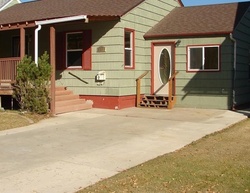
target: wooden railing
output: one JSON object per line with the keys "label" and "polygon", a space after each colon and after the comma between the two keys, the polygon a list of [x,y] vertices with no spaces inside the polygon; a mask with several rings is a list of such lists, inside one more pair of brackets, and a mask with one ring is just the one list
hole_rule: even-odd
{"label": "wooden railing", "polygon": [[[175,80],[176,76],[179,72],[178,71],[174,73],[169,79],[167,84],[169,85],[168,90],[169,88],[168,95],[168,100],[169,98],[168,107],[166,108],[171,109],[174,107],[174,106],[176,102],[175,89]],[[141,75],[141,76],[136,79],[136,106],[138,107],[140,106],[141,96],[141,79],[145,77],[149,72],[150,71],[146,71],[146,72]]]}
{"label": "wooden railing", "polygon": [[176,76],[179,72],[178,71],[176,72],[170,77],[168,82],[169,86],[168,99],[169,97],[168,108],[168,109],[172,109],[174,106],[176,102],[175,89],[175,81],[174,81],[176,77]]}
{"label": "wooden railing", "polygon": [[0,58],[0,84],[1,82],[8,83],[14,83],[16,81],[17,65],[19,64],[20,60],[20,58],[18,57],[15,57],[11,58]]}
{"label": "wooden railing", "polygon": [[141,79],[145,77],[149,72],[150,71],[147,71],[145,72],[140,76],[136,79],[136,106],[139,107],[140,106],[141,94]]}

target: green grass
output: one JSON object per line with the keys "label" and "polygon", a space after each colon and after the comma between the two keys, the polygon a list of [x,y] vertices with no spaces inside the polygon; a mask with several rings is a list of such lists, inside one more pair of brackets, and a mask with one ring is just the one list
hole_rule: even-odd
{"label": "green grass", "polygon": [[79,193],[91,193],[95,192],[104,193],[187,193],[239,193],[250,192],[250,120],[246,120],[220,132],[208,136],[181,149],[181,150],[162,156],[121,173],[115,176],[97,183],[78,192]]}

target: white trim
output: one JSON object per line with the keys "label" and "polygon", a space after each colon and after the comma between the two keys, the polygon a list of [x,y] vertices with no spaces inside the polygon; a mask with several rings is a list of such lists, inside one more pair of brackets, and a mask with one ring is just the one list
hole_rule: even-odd
{"label": "white trim", "polygon": [[[203,45],[205,46],[201,45],[196,45],[198,46],[188,46],[188,71],[209,71],[207,72],[214,71],[219,71],[220,69],[220,46],[218,45]],[[205,52],[205,48],[210,48],[208,47],[212,48],[210,47],[214,48],[218,48],[218,59],[217,68],[215,69],[205,69],[205,58],[206,60]],[[191,68],[190,59],[191,59],[190,52],[191,49],[196,49],[194,48],[198,48],[202,49],[202,69],[193,69]]]}
{"label": "white trim", "polygon": [[87,19],[87,15],[79,15],[77,16],[73,16],[61,18],[53,19],[46,20],[36,21],[35,22],[36,25],[44,25],[58,23],[72,21],[84,19]]}

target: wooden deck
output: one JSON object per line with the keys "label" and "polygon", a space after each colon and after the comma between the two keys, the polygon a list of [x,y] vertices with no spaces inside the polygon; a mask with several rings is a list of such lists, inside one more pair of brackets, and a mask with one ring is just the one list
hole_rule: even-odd
{"label": "wooden deck", "polygon": [[18,57],[14,57],[10,58],[0,58],[0,95],[12,95],[13,93],[13,89],[12,84],[15,83],[16,79],[17,70],[17,66],[20,61],[20,58]]}

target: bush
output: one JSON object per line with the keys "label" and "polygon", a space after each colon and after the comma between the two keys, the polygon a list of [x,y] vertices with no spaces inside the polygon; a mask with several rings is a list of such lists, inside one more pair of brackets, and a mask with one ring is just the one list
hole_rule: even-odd
{"label": "bush", "polygon": [[20,63],[17,68],[17,74],[15,87],[14,92],[14,97],[18,102],[22,111],[27,111],[42,114],[48,113],[49,102],[50,100],[49,96],[49,92],[51,72],[52,71],[51,66],[48,61],[49,61],[49,55],[45,52],[39,59],[38,64],[38,68],[33,60],[29,57],[25,56]]}

